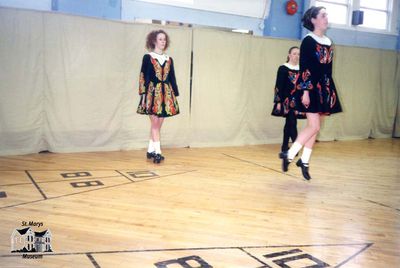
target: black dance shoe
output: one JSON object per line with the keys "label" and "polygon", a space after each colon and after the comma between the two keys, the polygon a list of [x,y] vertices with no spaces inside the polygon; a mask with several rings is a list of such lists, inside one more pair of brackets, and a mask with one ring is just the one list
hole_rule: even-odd
{"label": "black dance shoe", "polygon": [[297,166],[301,168],[302,173],[303,177],[307,180],[310,180],[311,178],[311,177],[309,173],[309,167],[304,165],[304,164],[300,158],[296,163]]}
{"label": "black dance shoe", "polygon": [[164,156],[163,156],[160,154],[155,154],[153,161],[153,162],[158,164],[159,163],[165,159]]}
{"label": "black dance shoe", "polygon": [[[156,152],[150,152],[152,153],[147,152],[147,159],[152,159],[153,157],[153,160],[156,156],[157,155]],[[160,154],[159,154],[161,157],[161,161],[165,159],[165,157]]]}
{"label": "black dance shoe", "polygon": [[156,155],[156,153],[154,152],[150,152],[152,153],[147,152],[147,159],[151,159],[155,157]]}
{"label": "black dance shoe", "polygon": [[288,171],[288,167],[290,163],[289,159],[288,158],[288,152],[283,152],[279,153],[279,158],[283,159],[282,160],[282,170],[283,172],[287,172]]}

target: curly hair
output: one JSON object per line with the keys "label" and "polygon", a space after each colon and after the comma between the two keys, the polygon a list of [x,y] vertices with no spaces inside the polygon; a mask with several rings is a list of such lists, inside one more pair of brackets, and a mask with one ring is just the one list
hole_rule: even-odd
{"label": "curly hair", "polygon": [[151,51],[154,50],[157,39],[158,34],[162,33],[163,34],[166,36],[166,41],[165,50],[169,47],[170,41],[168,34],[163,30],[159,29],[161,30],[155,30],[149,33],[146,38],[146,48]]}
{"label": "curly hair", "polygon": [[321,6],[315,7],[317,6],[312,6],[305,12],[302,18],[302,22],[304,27],[307,29],[311,31],[314,31],[314,26],[312,22],[312,18],[316,18],[321,9],[326,9],[325,7]]}

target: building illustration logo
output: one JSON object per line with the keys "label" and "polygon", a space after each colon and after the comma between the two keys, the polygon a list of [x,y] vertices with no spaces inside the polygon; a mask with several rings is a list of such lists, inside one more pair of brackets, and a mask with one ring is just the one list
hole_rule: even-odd
{"label": "building illustration logo", "polygon": [[52,252],[51,241],[52,241],[51,237],[52,235],[50,229],[40,232],[35,232],[31,227],[27,227],[22,229],[15,229],[11,236],[11,253],[18,253],[23,252],[21,253],[34,252]]}

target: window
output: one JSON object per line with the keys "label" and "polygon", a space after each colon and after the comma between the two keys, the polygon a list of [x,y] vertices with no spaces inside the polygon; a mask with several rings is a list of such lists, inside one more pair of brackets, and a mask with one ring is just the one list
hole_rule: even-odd
{"label": "window", "polygon": [[135,0],[138,1],[147,2],[165,5],[169,5],[186,8],[194,9],[203,10],[211,12],[217,12],[235,15],[252,17],[257,18],[263,18],[265,12],[267,15],[270,7],[271,0],[249,0],[243,1],[221,0],[216,1],[214,0]]}
{"label": "window", "polygon": [[351,25],[352,17],[352,12],[356,10],[360,10],[364,12],[363,19],[363,24],[358,26],[360,29],[390,32],[396,32],[395,22],[396,24],[396,12],[393,12],[393,6],[397,6],[397,0],[315,0],[311,1],[311,5],[326,7],[331,27],[346,28],[354,28],[355,26]]}
{"label": "window", "polygon": [[324,6],[326,9],[328,14],[329,22],[331,23],[345,25],[347,24],[348,17],[349,5],[347,0],[333,0],[331,1],[315,1],[315,6]]}
{"label": "window", "polygon": [[382,0],[378,1],[370,0],[360,0],[360,10],[364,12],[364,20],[362,26],[370,28],[385,30],[388,28],[388,23],[390,14],[389,11],[389,5],[388,0]]}

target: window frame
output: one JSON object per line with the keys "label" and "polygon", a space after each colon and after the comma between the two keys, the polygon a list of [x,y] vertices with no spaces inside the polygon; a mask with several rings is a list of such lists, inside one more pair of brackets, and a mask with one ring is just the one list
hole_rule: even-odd
{"label": "window frame", "polygon": [[334,0],[310,0],[310,7],[315,5],[316,1],[329,3],[334,4],[347,6],[348,12],[347,20],[346,24],[341,24],[329,23],[330,28],[338,29],[351,30],[363,32],[377,33],[393,35],[398,35],[397,29],[398,7],[398,0],[386,0],[388,3],[388,10],[368,8],[363,7],[363,8],[371,10],[381,11],[385,11],[387,14],[387,24],[386,29],[378,29],[374,28],[366,27],[362,25],[351,25],[352,16],[352,12],[356,10],[360,10],[360,0],[347,0],[347,4],[335,3]]}

